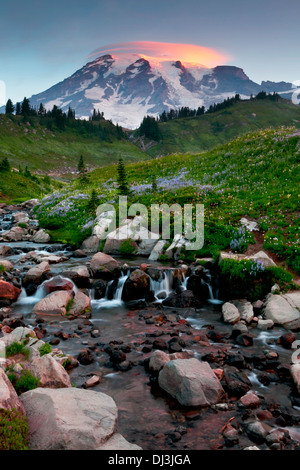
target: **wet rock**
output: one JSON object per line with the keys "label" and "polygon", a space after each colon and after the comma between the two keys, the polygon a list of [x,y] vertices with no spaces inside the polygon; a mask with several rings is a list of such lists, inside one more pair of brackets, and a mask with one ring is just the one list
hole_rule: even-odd
{"label": "wet rock", "polygon": [[73,256],[75,258],[85,258],[87,255],[85,251],[81,249],[78,249],[74,251]]}
{"label": "wet rock", "polygon": [[238,321],[238,322],[234,324],[232,329],[232,333],[231,337],[234,339],[241,334],[246,333],[248,333],[248,329],[245,323],[240,321]]}
{"label": "wet rock", "polygon": [[12,248],[10,246],[6,245],[2,245],[1,247],[0,245],[0,255],[1,257],[10,255],[12,252]]}
{"label": "wet rock", "polygon": [[244,395],[250,390],[252,385],[246,374],[245,374],[234,367],[226,366],[224,369],[224,376],[222,382],[224,384],[224,388],[227,392],[229,396],[240,397]]}
{"label": "wet rock", "polygon": [[122,296],[123,300],[126,301],[131,300],[135,300],[143,298],[149,293],[150,289],[150,279],[148,275],[143,271],[139,269],[135,269],[130,275],[126,281],[124,285]]}
{"label": "wet rock", "polygon": [[260,404],[260,400],[258,396],[254,393],[252,392],[248,392],[248,393],[241,397],[240,400],[241,403],[244,407],[252,409],[257,408]]}
{"label": "wet rock", "polygon": [[22,402],[20,401],[14,388],[3,369],[0,366],[0,409],[14,409],[22,415],[25,416],[25,411]]}
{"label": "wet rock", "polygon": [[85,349],[80,351],[77,357],[78,362],[83,365],[88,365],[94,362],[95,361],[95,357],[93,353],[89,349]]}
{"label": "wet rock", "polygon": [[196,300],[192,291],[190,290],[186,290],[178,293],[172,292],[162,303],[164,306],[178,308],[187,308],[195,306],[195,300]]}
{"label": "wet rock", "polygon": [[89,271],[87,267],[83,265],[84,266],[78,266],[72,267],[62,273],[62,276],[69,278],[79,287],[81,288],[90,286],[90,275]]}
{"label": "wet rock", "polygon": [[94,289],[94,295],[95,299],[100,299],[105,297],[107,286],[107,282],[101,279],[98,280],[92,284],[92,289]]}
{"label": "wet rock", "polygon": [[266,330],[271,329],[273,328],[274,324],[273,320],[269,319],[265,320],[263,319],[259,319],[257,325],[258,328],[262,330]]}
{"label": "wet rock", "polygon": [[76,317],[90,318],[91,316],[91,301],[89,297],[80,291],[76,293],[72,303],[71,307],[67,313],[68,317],[71,319],[78,318]]}
{"label": "wet rock", "polygon": [[155,351],[154,351],[150,359],[149,364],[149,368],[152,373],[157,374],[158,374],[165,364],[170,361],[170,355],[166,353],[161,350],[157,350]]}
{"label": "wet rock", "polygon": [[46,278],[46,274],[50,271],[49,263],[45,261],[37,265],[37,266],[30,268],[23,278],[23,284],[25,287],[30,284],[40,285]]}
{"label": "wet rock", "polygon": [[11,302],[16,301],[19,296],[22,290],[16,287],[12,284],[8,282],[1,280],[0,281],[0,303],[5,300]]}
{"label": "wet rock", "polygon": [[247,423],[245,423],[245,429],[250,439],[256,442],[260,443],[264,442],[269,432],[270,428],[265,426],[262,422],[258,421],[251,421]]}
{"label": "wet rock", "polygon": [[182,350],[186,345],[185,341],[182,338],[178,337],[173,337],[172,339],[168,341],[169,351],[171,353],[177,352],[181,352]]}
{"label": "wet rock", "polygon": [[155,340],[154,339],[153,345],[153,349],[157,349],[159,350],[166,351],[168,350],[168,346],[165,340],[159,338]]}
{"label": "wet rock", "polygon": [[27,230],[23,228],[16,226],[18,227],[14,227],[7,231],[1,234],[2,238],[5,240],[12,242],[16,242],[21,241],[26,239],[27,234]]}
{"label": "wet rock", "polygon": [[197,360],[198,359],[180,359],[167,362],[159,374],[158,382],[160,387],[176,399],[181,405],[188,406],[207,406],[218,403],[224,395],[224,392],[220,382],[210,367],[208,363]]}
{"label": "wet rock", "polygon": [[113,350],[110,356],[110,359],[113,364],[117,364],[121,363],[126,360],[126,354],[123,352],[119,350]]}
{"label": "wet rock", "polygon": [[122,372],[125,372],[131,369],[132,367],[132,363],[130,361],[126,360],[116,364],[117,371],[118,370]]}
{"label": "wet rock", "polygon": [[67,315],[67,307],[71,302],[73,298],[70,291],[55,291],[48,295],[37,303],[33,308],[32,313],[38,315]]}
{"label": "wet rock", "polygon": [[101,252],[97,252],[92,258],[90,264],[90,268],[95,278],[103,277],[108,279],[116,277],[116,270],[119,270],[120,263],[110,256]]}
{"label": "wet rock", "polygon": [[98,375],[94,375],[86,381],[84,385],[87,389],[88,388],[95,386],[100,383],[100,377]]}
{"label": "wet rock", "polygon": [[56,276],[51,279],[47,281],[44,282],[43,287],[46,293],[49,294],[55,291],[59,291],[66,290],[72,291],[74,287],[73,282],[68,279],[64,278],[60,276]]}
{"label": "wet rock", "polygon": [[253,335],[252,335],[248,333],[242,333],[236,337],[235,341],[238,345],[248,347],[253,345]]}
{"label": "wet rock", "polygon": [[233,324],[239,322],[240,320],[240,315],[239,311],[236,306],[231,303],[227,302],[222,305],[222,314],[224,322],[227,323]]}
{"label": "wet rock", "polygon": [[295,335],[291,332],[289,332],[283,335],[279,338],[279,342],[283,347],[287,349],[291,349],[293,343],[296,339]]}

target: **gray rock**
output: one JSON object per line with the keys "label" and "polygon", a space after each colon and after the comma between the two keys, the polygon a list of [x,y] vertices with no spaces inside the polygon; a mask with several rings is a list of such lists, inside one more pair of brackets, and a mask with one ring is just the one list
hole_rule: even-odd
{"label": "gray rock", "polygon": [[181,404],[185,406],[209,406],[218,403],[224,395],[224,392],[220,382],[207,362],[202,362],[194,358],[189,359],[183,359],[173,360],[166,363],[160,372],[158,380],[159,386],[176,399]]}
{"label": "gray rock", "polygon": [[297,329],[300,325],[300,313],[299,309],[300,299],[300,292],[293,293],[282,295],[276,295],[270,294],[268,295],[264,311],[265,318],[272,320],[275,324],[284,326],[286,328],[293,329]]}
{"label": "gray rock", "polygon": [[225,323],[233,324],[238,322],[239,320],[240,322],[240,315],[239,311],[236,306],[231,303],[227,302],[222,305],[222,313],[223,319]]}
{"label": "gray rock", "polygon": [[48,243],[50,240],[50,235],[47,233],[46,233],[44,229],[41,229],[32,237],[32,241],[36,243]]}
{"label": "gray rock", "polygon": [[0,366],[0,408],[9,409],[15,408],[17,412],[21,412],[21,415],[25,415],[25,411],[23,405],[19,399],[17,394],[14,388],[3,369],[2,370]]}

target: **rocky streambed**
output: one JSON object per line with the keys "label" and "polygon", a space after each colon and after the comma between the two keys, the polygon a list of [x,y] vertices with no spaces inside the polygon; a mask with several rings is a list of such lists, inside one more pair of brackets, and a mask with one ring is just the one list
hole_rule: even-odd
{"label": "rocky streambed", "polygon": [[[255,447],[261,449],[298,449],[300,445],[300,389],[299,366],[293,355],[295,342],[300,341],[299,292],[293,292],[283,295],[277,292],[251,303],[246,299],[218,299],[219,285],[210,259],[202,266],[179,263],[162,266],[157,262],[151,262],[151,266],[143,259],[123,260],[99,253],[94,255],[70,247],[51,245],[48,240],[32,241],[39,229],[34,222],[23,240],[5,240],[5,233],[15,228],[15,214],[23,208],[3,207],[2,218],[7,218],[0,244],[0,265],[4,266],[0,281],[0,340],[7,345],[30,337],[27,347],[31,348],[29,358],[12,354],[2,362],[3,372],[8,366],[17,370],[26,362],[30,370],[41,379],[41,386],[16,398],[11,390],[11,397],[21,402],[28,419],[32,448],[88,448],[170,450],[239,449]],[[78,429],[90,414],[86,392],[90,398],[95,416],[87,423],[88,443],[81,434],[71,444],[64,441],[62,429],[51,430],[59,436],[55,442],[48,438],[47,429],[39,428],[39,440],[33,430],[36,415],[43,409],[51,409],[49,403],[56,402],[60,413],[73,422],[74,429]],[[99,435],[95,430],[103,417],[102,410],[109,424]],[[49,342],[53,351],[40,357],[39,348]],[[78,407],[87,411],[78,414]],[[30,225],[30,215],[25,223]],[[32,405],[38,401],[40,408]]]}

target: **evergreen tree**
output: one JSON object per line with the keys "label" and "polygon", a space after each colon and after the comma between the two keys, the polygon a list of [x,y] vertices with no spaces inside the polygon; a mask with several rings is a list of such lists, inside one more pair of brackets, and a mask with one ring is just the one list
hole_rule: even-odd
{"label": "evergreen tree", "polygon": [[97,193],[95,189],[93,189],[91,195],[91,196],[87,204],[87,207],[88,211],[94,214],[98,205],[99,205],[99,201]]}
{"label": "evergreen tree", "polygon": [[32,175],[30,171],[26,165],[24,172],[24,176],[28,178],[32,178]]}
{"label": "evergreen tree", "polygon": [[157,181],[155,177],[154,177],[152,181],[152,192],[156,192],[158,188],[157,183]]}
{"label": "evergreen tree", "polygon": [[38,115],[42,117],[43,116],[45,115],[45,109],[42,103],[41,102],[39,107],[38,114]]}
{"label": "evergreen tree", "polygon": [[85,185],[89,183],[89,175],[87,174],[87,170],[85,165],[84,163],[83,156],[81,155],[79,160],[77,168],[79,173],[79,180],[80,184],[84,186]]}
{"label": "evergreen tree", "polygon": [[21,105],[18,101],[16,104],[16,115],[21,115]]}
{"label": "evergreen tree", "polygon": [[127,179],[125,167],[122,157],[121,159],[120,157],[119,162],[117,168],[118,175],[117,179],[118,185],[118,190],[120,195],[129,195],[130,191]]}
{"label": "evergreen tree", "polygon": [[5,171],[9,172],[10,170],[10,164],[8,159],[6,158],[8,157],[4,157],[0,163],[0,171],[6,172]]}
{"label": "evergreen tree", "polygon": [[25,96],[21,106],[21,114],[24,116],[29,116],[30,114],[31,109],[30,106],[30,101]]}
{"label": "evergreen tree", "polygon": [[15,109],[13,104],[11,100],[12,99],[8,99],[7,103],[6,104],[5,113],[8,114],[13,114],[13,113]]}
{"label": "evergreen tree", "polygon": [[84,167],[85,170],[85,166],[82,154],[79,159],[78,165],[77,167],[79,173]]}

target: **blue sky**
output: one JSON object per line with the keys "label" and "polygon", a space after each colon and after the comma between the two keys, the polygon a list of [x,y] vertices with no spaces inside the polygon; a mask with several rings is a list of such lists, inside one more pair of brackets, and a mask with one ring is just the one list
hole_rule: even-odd
{"label": "blue sky", "polygon": [[300,33],[299,23],[300,5],[299,0],[251,0],[213,0],[179,0],[91,0],[87,1],[71,0],[0,0],[0,80],[6,83],[6,96],[16,101],[40,92],[62,80],[73,73],[87,62],[87,56],[96,49],[108,44],[136,41],[147,41],[185,43],[212,48],[231,57],[229,64],[242,67],[251,79],[258,82],[263,80],[286,81],[300,80],[300,66],[299,55]]}

